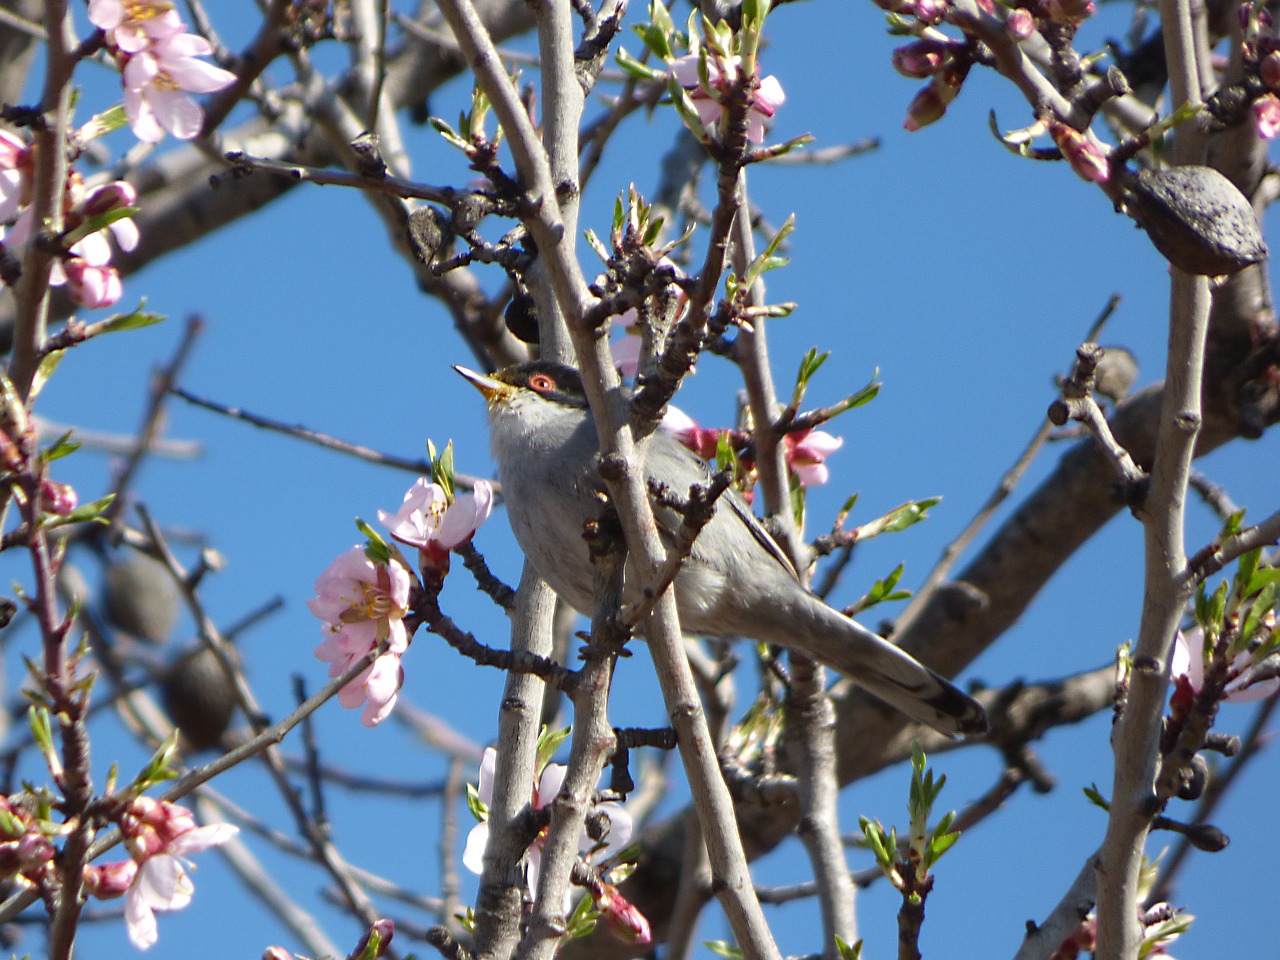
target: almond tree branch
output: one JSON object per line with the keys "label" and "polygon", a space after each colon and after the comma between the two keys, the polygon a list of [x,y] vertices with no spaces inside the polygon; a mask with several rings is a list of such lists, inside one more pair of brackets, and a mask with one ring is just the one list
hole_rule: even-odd
{"label": "almond tree branch", "polygon": [[[439,5],[506,132],[529,210],[522,218],[537,245],[560,311],[569,329],[602,445],[602,471],[620,517],[632,565],[643,581],[653,577],[664,556],[630,430],[617,405],[618,380],[606,342],[581,322],[591,297],[573,252],[574,237],[566,232],[547,159],[470,0],[441,0]],[[728,795],[687,661],[673,595],[667,591],[644,626],[701,822],[723,905],[738,942],[748,960],[775,960],[779,955],[755,896]]]}
{"label": "almond tree branch", "polygon": [[[1185,564],[1184,527],[1186,489],[1197,436],[1202,422],[1201,397],[1210,304],[1208,280],[1172,268],[1166,382],[1149,490],[1139,514],[1144,526],[1145,565],[1144,603],[1127,698],[1112,737],[1115,770],[1107,830],[1098,858],[1098,960],[1126,960],[1137,955],[1143,933],[1139,912],[1139,875],[1150,822],[1164,804],[1153,791],[1158,772],[1160,726],[1169,679],[1169,658],[1174,635],[1190,592],[1180,573]],[[1173,103],[1179,106],[1202,102],[1190,0],[1160,0]],[[1204,144],[1186,124],[1175,137],[1174,158],[1182,164],[1201,161]]]}

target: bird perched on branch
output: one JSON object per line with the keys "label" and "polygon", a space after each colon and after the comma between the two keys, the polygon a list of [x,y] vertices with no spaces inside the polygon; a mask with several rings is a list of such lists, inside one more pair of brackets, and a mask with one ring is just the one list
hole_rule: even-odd
{"label": "bird perched on branch", "polygon": [[[887,641],[825,604],[804,587],[790,562],[735,491],[725,491],[673,582],[681,626],[692,634],[720,637],[746,637],[794,650],[836,670],[883,701],[947,735],[983,733],[987,728],[985,712],[976,701]],[[597,434],[578,371],[562,364],[538,361],[516,365],[490,377],[455,366],[487,399],[492,453],[498,467],[510,523],[519,544],[542,578],[566,601],[586,614],[594,611],[593,568],[581,530],[600,513]],[[645,479],[680,494],[710,482],[710,467],[668,434],[658,430],[643,447]],[[676,508],[655,503],[655,521],[669,548],[683,519]],[[638,594],[638,584],[626,583],[624,592],[630,601]]]}

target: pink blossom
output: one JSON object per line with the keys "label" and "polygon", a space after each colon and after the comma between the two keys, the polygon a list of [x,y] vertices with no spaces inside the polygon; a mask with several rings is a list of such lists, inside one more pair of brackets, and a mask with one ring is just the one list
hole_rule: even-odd
{"label": "pink blossom", "polygon": [[295,956],[283,947],[277,945],[267,946],[263,953],[261,960],[295,960]]}
{"label": "pink blossom", "polygon": [[659,424],[659,428],[673,435],[685,446],[706,460],[714,460],[722,431],[711,428],[703,428],[687,414],[673,404],[668,405]]}
{"label": "pink blossom", "polygon": [[[585,854],[595,852],[602,860],[625,847],[634,832],[634,823],[629,813],[618,803],[607,802],[596,805],[595,810],[607,815],[611,827],[600,850],[584,829],[579,838],[578,849]],[[531,805],[533,809],[542,809],[552,802],[562,787],[567,771],[565,766],[549,762],[531,785]],[[463,856],[463,864],[475,874],[483,873],[483,856],[489,840],[489,824],[484,821],[475,826],[468,835]],[[477,791],[480,800],[487,805],[492,803],[497,751],[489,746],[483,754]],[[536,891],[540,874],[542,849],[545,839],[545,831],[534,840],[527,853],[527,887],[531,892]]]}
{"label": "pink blossom", "polygon": [[32,158],[30,148],[21,140],[5,132],[0,129],[0,222],[7,222],[14,218],[21,206],[29,201],[30,181],[32,170]]}
{"label": "pink blossom", "polygon": [[141,797],[132,802],[120,822],[126,846],[139,866],[126,894],[125,916],[130,940],[138,949],[146,950],[157,941],[157,928],[154,912],[180,910],[190,903],[195,889],[182,858],[228,841],[239,831],[238,826],[222,823],[197,827],[189,810],[170,803]]}
{"label": "pink blossom", "polygon": [[[689,54],[670,63],[671,74],[688,93],[702,123],[715,136],[723,110],[721,99],[737,80],[741,60],[737,56],[727,62],[727,72],[722,65],[722,61],[712,55],[707,58],[707,67],[709,90],[702,88],[699,73],[699,55]],[[785,101],[785,94],[776,76],[770,75],[761,79],[752,97],[747,119],[747,137],[751,142],[761,143],[764,138],[766,124]]]}
{"label": "pink blossom", "polygon": [[819,430],[804,430],[784,436],[785,454],[788,467],[796,474],[802,488],[825,484],[829,478],[829,470],[825,464],[825,459],[842,446],[843,439]]}
{"label": "pink blossom", "polygon": [[445,489],[425,478],[419,478],[404,496],[400,509],[394,515],[382,510],[378,512],[379,519],[395,540],[424,550],[434,547],[446,553],[468,541],[489,516],[493,502],[492,486],[485,480],[477,480],[471,493],[457,496],[450,505]]}
{"label": "pink blossom", "polygon": [[123,70],[125,108],[129,124],[138,138],[146,142],[159,142],[167,131],[180,139],[188,140],[198,136],[203,122],[203,110],[187,93],[211,93],[235,83],[235,75],[197,58],[213,53],[211,45],[201,37],[181,32],[156,41],[128,57]]}
{"label": "pink blossom", "polygon": [[[1171,661],[1170,673],[1177,687],[1181,688],[1181,699],[1189,699],[1189,694],[1198,693],[1203,686],[1205,675],[1205,653],[1203,628],[1198,626],[1183,634],[1180,630],[1176,635]],[[1233,660],[1228,669],[1223,701],[1239,703],[1263,699],[1280,690],[1280,677],[1273,677],[1250,683],[1246,673],[1252,662],[1250,651],[1242,651]],[[1179,698],[1179,691],[1175,689],[1175,698]]]}
{"label": "pink blossom", "polygon": [[1255,100],[1252,105],[1256,132],[1263,139],[1274,139],[1280,131],[1280,98],[1270,93]]}
{"label": "pink blossom", "polygon": [[337,558],[315,581],[316,597],[307,601],[308,609],[323,622],[322,630],[328,641],[340,638],[351,646],[360,648],[361,655],[386,640],[388,652],[401,653],[407,648],[407,637],[402,619],[406,615],[411,579],[408,572],[398,562],[373,564],[362,547],[355,546]]}
{"label": "pink blossom", "polygon": [[321,620],[324,638],[314,651],[316,658],[329,664],[328,677],[341,676],[378,645],[385,642],[385,651],[339,692],[339,703],[348,710],[363,706],[361,723],[373,727],[387,717],[394,707],[403,674],[399,656],[408,648],[408,635],[402,619],[407,614],[411,576],[396,562],[374,564],[358,545],[337,558],[316,580],[316,597],[307,601],[310,611]]}
{"label": "pink blossom", "polygon": [[1097,145],[1084,134],[1070,126],[1057,120],[1050,120],[1049,131],[1063,156],[1078,175],[1087,182],[1106,183],[1110,178],[1110,166],[1108,160]]}
{"label": "pink blossom", "polygon": [[[385,653],[374,660],[373,664],[342,688],[338,695],[340,705],[348,709],[362,708],[360,719],[362,724],[367,727],[378,726],[392,712],[398,697],[398,692],[403,683],[403,670],[400,654]],[[329,675],[333,677],[345,672],[358,657],[350,656],[331,663]]]}
{"label": "pink blossom", "polygon": [[161,0],[90,0],[88,7],[88,20],[105,32],[108,43],[127,53],[138,53],[151,43],[171,37],[186,30],[186,26],[172,3]]}
{"label": "pink blossom", "polygon": [[638,372],[642,343],[642,339],[638,334],[626,333],[620,338],[610,342],[610,352],[615,366],[624,377],[634,378]]}

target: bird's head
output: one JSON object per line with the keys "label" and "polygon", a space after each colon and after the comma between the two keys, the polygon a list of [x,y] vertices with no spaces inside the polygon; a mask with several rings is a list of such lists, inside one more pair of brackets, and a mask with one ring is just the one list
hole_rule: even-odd
{"label": "bird's head", "polygon": [[514,365],[492,375],[481,374],[458,365],[453,368],[476,387],[485,398],[491,413],[518,409],[527,405],[544,402],[563,407],[585,410],[587,406],[582,380],[578,371],[570,366],[549,361],[533,361]]}

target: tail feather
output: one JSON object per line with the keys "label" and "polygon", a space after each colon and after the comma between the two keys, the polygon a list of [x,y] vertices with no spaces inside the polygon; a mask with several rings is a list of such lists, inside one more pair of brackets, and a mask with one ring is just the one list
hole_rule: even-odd
{"label": "tail feather", "polygon": [[785,645],[795,648],[834,669],[865,690],[914,719],[948,736],[979,735],[989,730],[986,712],[977,701],[894,645],[812,597],[813,605],[804,619],[818,621],[801,635],[789,638]]}

